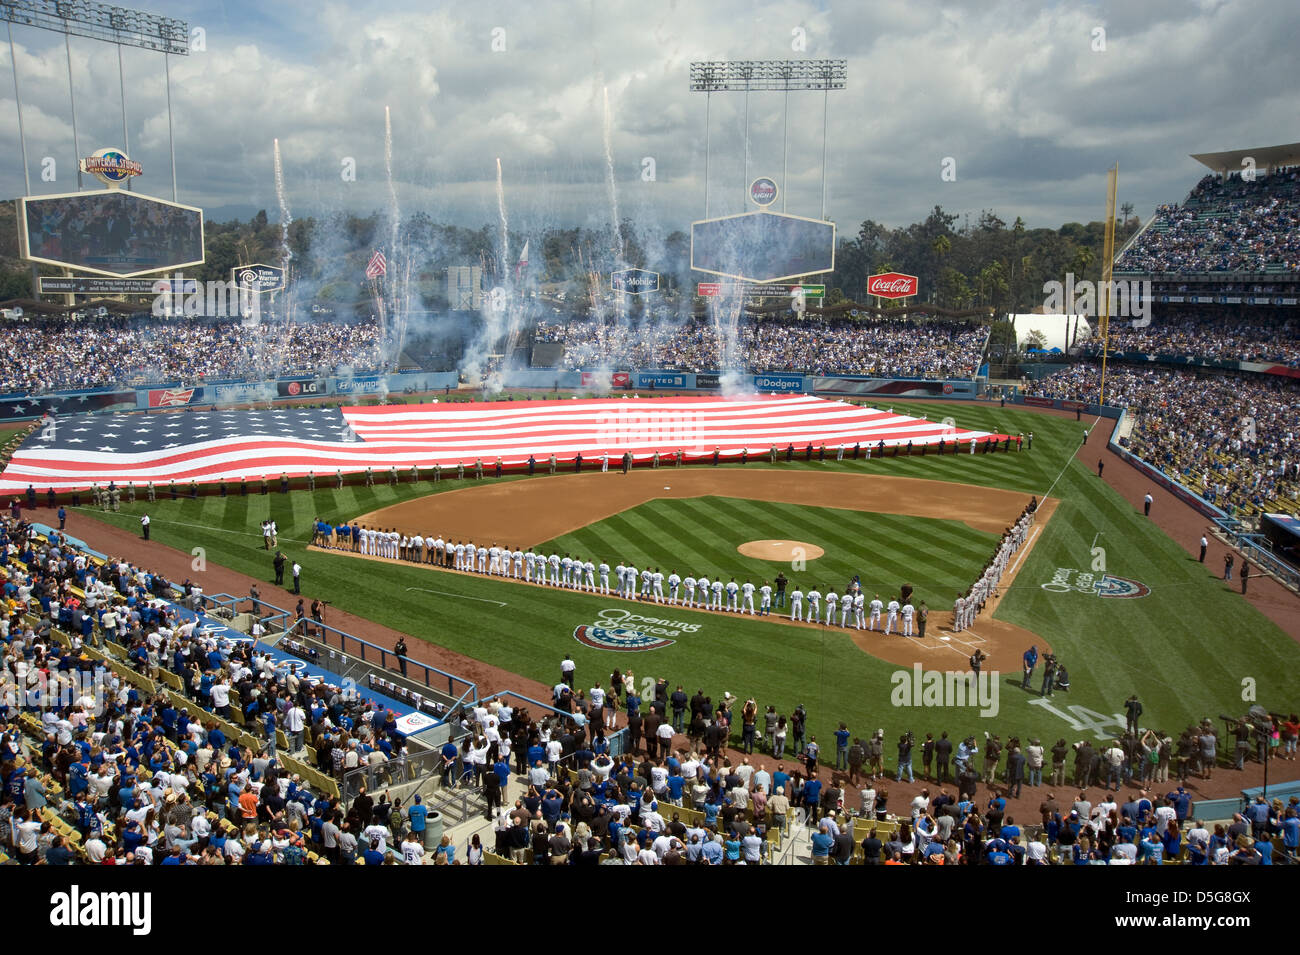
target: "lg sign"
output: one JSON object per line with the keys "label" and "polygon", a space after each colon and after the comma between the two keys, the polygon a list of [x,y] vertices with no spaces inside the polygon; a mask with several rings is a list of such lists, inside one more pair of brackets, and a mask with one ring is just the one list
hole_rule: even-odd
{"label": "lg sign", "polygon": [[916,296],[918,291],[918,277],[894,272],[890,272],[872,276],[868,279],[867,290],[869,295],[893,299]]}

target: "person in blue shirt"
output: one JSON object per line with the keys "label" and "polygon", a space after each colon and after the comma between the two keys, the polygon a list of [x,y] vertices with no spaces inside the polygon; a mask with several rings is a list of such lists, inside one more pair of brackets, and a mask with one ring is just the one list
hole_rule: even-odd
{"label": "person in blue shirt", "polygon": [[712,839],[708,839],[701,847],[700,854],[709,865],[722,865],[724,857],[724,847],[716,841]]}
{"label": "person in blue shirt", "polygon": [[728,834],[724,846],[724,864],[733,865],[739,863],[741,852],[741,844],[740,840],[734,831]]}
{"label": "person in blue shirt", "polygon": [[830,863],[830,853],[835,840],[830,836],[827,825],[823,822],[819,826],[818,832],[811,837],[812,857],[814,865],[826,865]]}
{"label": "person in blue shirt", "polygon": [[426,824],[428,809],[422,802],[421,794],[415,794],[413,803],[406,810],[409,821],[410,829],[420,840],[422,845],[428,848],[426,840],[428,830]]}
{"label": "person in blue shirt", "polygon": [[822,788],[822,784],[820,780],[814,777],[806,781],[803,788],[803,805],[807,811],[809,819],[815,821],[819,818],[820,804],[820,795]]}
{"label": "person in blue shirt", "polygon": [[385,853],[378,850],[379,842],[377,839],[371,840],[369,848],[363,853],[363,865],[384,865]]}
{"label": "person in blue shirt", "polygon": [[1022,689],[1029,690],[1032,677],[1038,658],[1038,653],[1036,645],[1032,645],[1023,655],[1023,674]]}
{"label": "person in blue shirt", "polygon": [[836,759],[835,768],[848,770],[848,748],[851,734],[845,723],[841,722],[834,734],[836,742]]}

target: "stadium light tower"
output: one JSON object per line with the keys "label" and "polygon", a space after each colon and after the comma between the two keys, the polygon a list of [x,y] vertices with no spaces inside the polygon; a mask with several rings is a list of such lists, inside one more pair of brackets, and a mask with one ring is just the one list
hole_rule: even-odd
{"label": "stadium light tower", "polygon": [[7,25],[22,148],[26,191],[31,194],[16,61],[13,55],[12,25],[17,24],[63,34],[65,38],[72,125],[78,164],[78,189],[82,185],[70,48],[70,37],[74,35],[114,43],[117,47],[123,130],[123,149],[129,151],[122,49],[128,46],[162,53],[164,58],[173,201],[177,201],[177,191],[171,98],[169,56],[174,55],[186,56],[190,51],[190,33],[187,21],[86,0],[0,0],[0,17]]}
{"label": "stadium light tower", "polygon": [[825,220],[828,100],[829,91],[845,89],[847,79],[847,59],[805,59],[798,60],[697,61],[690,64],[690,91],[706,93],[705,218],[709,216],[710,105],[712,92],[740,91],[745,93],[744,141],[745,145],[745,178],[748,179],[748,94],[752,91],[780,91],[784,93],[783,138],[782,211],[785,212],[789,91],[823,90],[822,218]]}

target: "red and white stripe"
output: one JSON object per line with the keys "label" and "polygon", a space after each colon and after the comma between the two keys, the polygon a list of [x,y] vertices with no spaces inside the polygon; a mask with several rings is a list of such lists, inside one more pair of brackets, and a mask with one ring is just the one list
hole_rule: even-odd
{"label": "red and white stripe", "polygon": [[959,429],[934,421],[808,396],[754,396],[743,398],[702,397],[475,403],[470,405],[347,407],[341,411],[360,441],[311,441],[250,436],[196,442],[175,449],[130,453],[19,448],[0,478],[0,493],[14,493],[34,484],[37,490],[84,488],[93,483],[199,483],[305,475],[310,469],[323,479],[338,469],[348,474],[372,469],[472,466],[478,458],[490,469],[499,456],[505,466],[524,464],[531,454],[541,466],[554,453],[559,461],[570,462],[580,453],[588,465],[607,453],[615,461],[629,450],[638,461],[657,453],[666,458],[681,450],[687,460],[739,455],[744,448],[754,458],[763,457],[774,444],[781,453],[791,444],[797,452],[825,445],[831,455],[839,446],[928,444],[986,438],[990,432]]}

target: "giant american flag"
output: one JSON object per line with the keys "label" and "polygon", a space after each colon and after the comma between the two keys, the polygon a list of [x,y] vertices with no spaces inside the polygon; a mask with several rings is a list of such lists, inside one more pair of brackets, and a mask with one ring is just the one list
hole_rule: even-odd
{"label": "giant american flag", "polygon": [[586,463],[631,452],[636,461],[683,452],[686,460],[738,455],[746,448],[752,458],[766,455],[770,446],[836,450],[839,446],[929,444],[987,438],[989,432],[965,430],[940,422],[808,395],[741,397],[685,397],[491,402],[304,409],[189,411],[84,415],[53,419],[22,443],[0,476],[0,492],[11,493],[28,488],[66,490],[109,484],[258,480],[263,476],[350,473],[373,470],[471,466],[479,459],[490,468],[499,457],[505,466],[523,464],[531,455],[542,465],[553,454],[567,464],[580,454]]}

